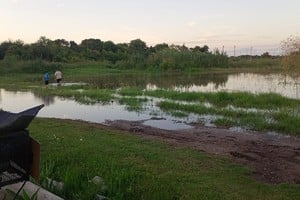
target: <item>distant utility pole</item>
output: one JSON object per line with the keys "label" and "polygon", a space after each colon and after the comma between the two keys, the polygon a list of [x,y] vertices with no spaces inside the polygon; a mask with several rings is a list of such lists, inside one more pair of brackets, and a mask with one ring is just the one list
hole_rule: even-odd
{"label": "distant utility pole", "polygon": [[224,44],[222,47],[222,54],[224,54]]}
{"label": "distant utility pole", "polygon": [[251,45],[250,50],[250,60],[252,60],[252,55],[253,47]]}
{"label": "distant utility pole", "polygon": [[236,55],[236,46],[234,44],[234,58]]}

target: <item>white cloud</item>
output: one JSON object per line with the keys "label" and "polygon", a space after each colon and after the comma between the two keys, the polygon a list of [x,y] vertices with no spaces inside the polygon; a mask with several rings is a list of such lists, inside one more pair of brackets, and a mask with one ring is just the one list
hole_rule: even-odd
{"label": "white cloud", "polygon": [[56,4],[56,5],[58,8],[62,8],[66,5],[60,0],[58,0]]}
{"label": "white cloud", "polygon": [[186,24],[190,27],[194,27],[197,23],[195,21],[191,21]]}

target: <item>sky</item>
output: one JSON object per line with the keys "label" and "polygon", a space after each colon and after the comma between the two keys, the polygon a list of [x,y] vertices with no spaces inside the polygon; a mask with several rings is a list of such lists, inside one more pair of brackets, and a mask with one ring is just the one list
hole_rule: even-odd
{"label": "sky", "polygon": [[97,38],[103,41],[111,40],[116,43],[127,43],[134,39],[140,38],[150,46],[164,42],[169,44],[184,45],[190,47],[208,45],[210,49],[217,48],[232,52],[235,45],[237,50],[253,54],[266,49],[277,52],[281,42],[291,35],[300,35],[300,0],[172,0],[57,0],[0,0],[0,41],[21,39],[26,43],[36,42],[40,36],[45,36],[50,39],[60,39],[73,40],[79,43],[84,39]]}

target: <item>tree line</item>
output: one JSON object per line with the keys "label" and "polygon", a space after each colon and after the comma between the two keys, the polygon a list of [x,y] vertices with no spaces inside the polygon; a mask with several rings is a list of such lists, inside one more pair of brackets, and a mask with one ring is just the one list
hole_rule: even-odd
{"label": "tree line", "polygon": [[133,40],[128,43],[120,43],[116,44],[111,41],[104,41],[92,38],[82,40],[80,44],[78,44],[74,41],[69,41],[62,39],[51,40],[43,36],[39,38],[35,43],[27,44],[20,40],[12,41],[5,41],[0,44],[0,60],[11,59],[20,61],[39,60],[50,62],[55,62],[72,63],[86,61],[102,61],[119,68],[139,68],[150,67],[164,69],[171,69],[180,70],[188,68],[222,67],[228,67],[228,57],[225,53],[218,50],[210,51],[207,45],[189,48],[184,45],[170,45],[163,43],[148,47],[145,42],[140,39]]}

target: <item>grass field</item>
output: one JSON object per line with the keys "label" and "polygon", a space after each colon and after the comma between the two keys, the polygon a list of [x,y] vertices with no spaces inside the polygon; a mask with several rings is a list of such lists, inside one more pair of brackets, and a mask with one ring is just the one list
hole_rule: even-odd
{"label": "grass field", "polygon": [[[40,183],[45,187],[66,199],[94,199],[96,194],[106,195],[110,199],[229,199],[281,199],[297,199],[300,194],[299,185],[289,185],[285,184],[273,185],[258,182],[251,178],[251,171],[222,157],[210,155],[190,149],[171,146],[165,143],[155,140],[141,138],[125,132],[110,130],[85,123],[50,119],[35,119],[29,128],[32,137],[39,141],[42,147],[41,160],[41,178]],[[46,177],[63,182],[64,186],[62,191],[55,191],[50,185],[45,183]],[[103,180],[97,185],[89,181],[95,176],[100,176]]]}

